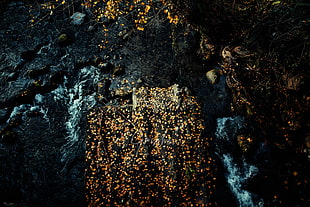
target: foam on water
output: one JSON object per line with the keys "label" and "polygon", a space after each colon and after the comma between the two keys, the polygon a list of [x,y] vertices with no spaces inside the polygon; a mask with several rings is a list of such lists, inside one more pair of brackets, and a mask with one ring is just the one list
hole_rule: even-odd
{"label": "foam on water", "polygon": [[218,118],[217,121],[217,127],[216,132],[215,134],[218,139],[231,140],[233,135],[237,133],[237,131],[243,127],[244,127],[244,118],[239,116],[234,116],[236,117],[228,117]]}
{"label": "foam on water", "polygon": [[222,157],[223,164],[227,171],[226,178],[232,192],[236,198],[240,207],[256,207],[263,206],[263,202],[261,201],[255,202],[254,196],[249,192],[244,189],[243,188],[246,183],[248,179],[255,175],[258,171],[258,170],[255,166],[251,165],[249,165],[244,159],[241,167],[238,167],[234,160],[230,154],[223,154]]}
{"label": "foam on water", "polygon": [[14,117],[19,116],[17,115],[21,113],[23,114],[26,110],[30,108],[30,105],[28,104],[21,104],[21,105],[14,107],[14,108],[11,113],[9,119],[7,120],[7,124],[9,124]]}
{"label": "foam on water", "polygon": [[82,68],[79,72],[78,79],[73,80],[73,85],[70,87],[68,87],[69,83],[68,77],[65,77],[65,82],[52,92],[55,101],[60,101],[62,105],[66,106],[68,115],[65,125],[67,131],[66,142],[67,142],[61,149],[62,157],[61,162],[68,162],[68,158],[74,151],[77,147],[81,145],[83,140],[80,139],[81,132],[80,123],[84,113],[90,108],[96,104],[95,93],[86,95],[87,89],[85,89],[90,83],[90,79],[94,83],[98,82],[99,76],[99,72],[97,68],[90,66],[92,67]]}
{"label": "foam on water", "polygon": [[[226,178],[230,188],[233,194],[238,202],[238,206],[243,207],[261,207],[264,205],[263,200],[258,198],[250,192],[244,189],[247,182],[249,178],[253,177],[257,172],[258,174],[258,169],[253,165],[249,165],[243,157],[238,158],[234,158],[232,155],[233,152],[229,151],[230,148],[217,148],[223,150],[218,152],[218,154],[221,159],[226,170]],[[226,117],[217,119],[217,125],[216,136],[218,140],[226,140],[230,145],[230,142],[236,135],[239,129],[243,128],[245,122],[243,117],[235,116],[237,117]],[[238,159],[238,163],[242,163],[240,167],[237,163],[235,159]]]}

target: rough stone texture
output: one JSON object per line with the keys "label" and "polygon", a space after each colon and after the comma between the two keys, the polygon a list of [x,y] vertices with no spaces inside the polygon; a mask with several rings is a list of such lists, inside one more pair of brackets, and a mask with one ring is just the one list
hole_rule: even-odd
{"label": "rough stone texture", "polygon": [[[1,16],[0,27],[0,138],[0,156],[1,160],[0,181],[0,205],[12,204],[19,206],[76,206],[85,206],[85,188],[84,177],[85,159],[86,113],[93,105],[88,102],[95,101],[97,106],[116,105],[114,106],[136,105],[136,113],[140,113],[139,117],[152,118],[146,114],[146,110],[156,114],[158,120],[162,118],[149,107],[138,107],[138,102],[130,99],[135,87],[140,94],[134,99],[140,101],[145,97],[147,102],[153,98],[144,95],[149,89],[169,103],[182,105],[195,111],[196,100],[190,100],[187,92],[181,90],[179,95],[173,94],[174,89],[162,89],[178,83],[182,86],[188,86],[193,93],[198,94],[203,103],[202,110],[207,119],[205,124],[209,136],[216,127],[211,125],[214,116],[227,111],[227,100],[224,88],[225,80],[221,77],[220,83],[210,87],[205,76],[206,68],[192,64],[194,60],[191,48],[194,42],[194,33],[189,33],[183,29],[174,28],[178,35],[174,40],[177,44],[172,48],[171,27],[163,16],[157,16],[149,23],[144,32],[137,31],[133,25],[127,23],[132,20],[124,18],[109,22],[109,34],[107,37],[100,25],[86,17],[83,24],[76,26],[70,24],[71,10],[57,9],[50,15],[48,10],[41,9],[38,4],[28,1],[10,1]],[[183,149],[178,142],[172,149],[182,151],[192,151],[188,156],[185,152],[185,161],[179,162],[187,169],[180,171],[179,176],[198,176],[193,181],[193,185],[204,177],[192,172],[192,167],[185,166],[184,162],[199,168],[200,164],[192,162],[189,155],[199,157],[201,152],[194,153],[188,145]],[[133,115],[132,106],[117,109],[112,106],[109,113],[102,108],[100,112],[107,114],[119,111]],[[57,40],[61,34],[67,34],[70,38],[70,44],[58,45]],[[165,161],[164,155],[168,148],[160,146],[154,149],[163,149],[158,155],[160,160]],[[180,116],[182,120],[186,120],[193,115],[186,113]],[[69,142],[73,135],[79,135],[77,141]],[[197,143],[208,142],[197,135]],[[196,199],[209,200],[205,193]],[[176,123],[173,118],[166,117],[166,122]],[[167,187],[161,192],[167,192],[171,198],[171,191]],[[186,191],[184,195],[191,199],[195,198]],[[31,14],[37,16],[37,21],[32,22]],[[177,99],[172,100],[165,96],[171,94]],[[179,137],[186,137],[187,132],[182,131]],[[114,70],[118,66],[126,66],[119,71]],[[83,8],[75,7],[76,11],[82,12]],[[119,120],[125,121],[124,116],[118,116]],[[158,172],[166,173],[169,168],[167,168]],[[141,124],[142,119],[133,119]],[[203,165],[202,172],[208,171]],[[171,136],[175,131],[169,129]],[[154,166],[163,166],[156,162]],[[166,202],[161,194],[162,202]],[[141,85],[148,88],[140,89]],[[183,198],[175,202],[182,202]],[[181,195],[180,190],[176,195]],[[184,93],[185,97],[180,96]]]}
{"label": "rough stone texture", "polygon": [[[1,11],[0,32],[0,87],[0,158],[1,162],[0,177],[0,206],[6,205],[29,206],[84,206],[84,149],[82,145],[63,162],[61,150],[66,144],[67,131],[65,125],[68,120],[68,110],[65,104],[55,99],[55,95],[51,92],[60,86],[63,86],[64,76],[69,77],[65,86],[73,87],[81,69],[75,69],[78,62],[89,60],[94,56],[98,56],[98,51],[93,49],[97,47],[101,39],[93,39],[100,31],[96,30],[91,33],[87,32],[87,28],[93,23],[89,22],[76,28],[65,21],[69,17],[67,13],[55,11],[55,15],[36,23],[32,27],[30,13],[40,11],[37,15],[43,17],[46,10],[38,10],[38,4],[27,1],[15,1],[7,3],[5,10]],[[64,31],[75,37],[71,46],[61,47],[57,44],[57,38]],[[32,4],[31,11],[28,4]]]}

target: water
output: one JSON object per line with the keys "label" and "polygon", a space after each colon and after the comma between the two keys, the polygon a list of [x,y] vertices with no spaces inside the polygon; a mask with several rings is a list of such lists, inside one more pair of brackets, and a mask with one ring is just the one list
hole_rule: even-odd
{"label": "water", "polygon": [[61,161],[65,163],[64,170],[70,161],[70,157],[74,154],[76,150],[80,150],[83,146],[84,139],[81,139],[81,120],[85,112],[96,104],[96,98],[95,100],[96,93],[94,92],[88,94],[89,90],[87,89],[90,87],[97,82],[98,82],[100,74],[99,69],[92,66],[80,69],[79,74],[73,79],[66,77],[64,83],[59,86],[58,88],[51,92],[53,94],[55,102],[58,102],[67,109],[67,116],[66,121],[64,125],[67,131],[66,138],[66,144],[62,146],[60,150],[62,155]]}
{"label": "water", "polygon": [[[237,134],[238,130],[244,128],[244,118],[237,116],[235,117],[226,117],[217,119],[217,128],[216,133],[217,141],[218,145],[226,145],[226,147],[221,146],[217,146],[217,152],[223,163],[223,165],[226,171],[226,179],[229,186],[238,203],[237,205],[241,207],[259,207],[264,205],[263,200],[259,198],[255,195],[245,189],[245,186],[248,180],[249,179],[258,173],[258,169],[253,165],[247,163],[244,157],[234,157],[233,154],[232,140]],[[242,164],[236,164],[240,162]]]}
{"label": "water", "polygon": [[8,125],[15,117],[22,117],[23,122],[24,121],[27,121],[27,117],[28,119],[26,112],[39,112],[44,115],[43,116],[43,117],[48,123],[49,121],[47,114],[47,109],[43,108],[44,96],[40,94],[36,94],[35,98],[32,104],[22,104],[14,107],[12,111],[8,120],[6,121]]}

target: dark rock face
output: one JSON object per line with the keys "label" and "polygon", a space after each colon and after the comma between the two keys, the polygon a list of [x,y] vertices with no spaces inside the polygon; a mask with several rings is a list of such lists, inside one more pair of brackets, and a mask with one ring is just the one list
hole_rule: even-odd
{"label": "dark rock face", "polygon": [[[1,72],[0,83],[0,155],[1,159],[0,182],[0,205],[35,206],[84,206],[84,152],[83,143],[79,141],[79,146],[75,148],[75,152],[64,158],[64,152],[71,147],[67,145],[68,129],[65,124],[69,119],[67,99],[57,100],[55,89],[68,86],[69,90],[74,86],[82,68],[75,69],[75,65],[81,60],[90,59],[95,56],[100,56],[94,49],[101,39],[93,41],[95,32],[87,32],[90,22],[85,23],[77,28],[69,24],[62,25],[64,20],[69,17],[64,14],[56,15],[51,17],[50,22],[44,21],[31,27],[30,24],[29,7],[28,3],[19,2],[7,3],[6,11],[1,12],[0,35]],[[73,40],[72,36],[67,36],[66,40],[60,39],[59,32],[65,26],[83,38]],[[81,137],[83,137],[83,130],[80,131]],[[80,108],[81,114],[84,109]]]}
{"label": "dark rock face", "polygon": [[[229,115],[229,98],[225,90],[225,76],[218,76],[212,86],[205,75],[208,69],[197,61],[191,47],[196,44],[193,35],[183,35],[181,29],[175,40],[177,44],[172,49],[171,26],[166,21],[146,27],[147,32],[141,33],[129,25],[125,28],[120,26],[125,20],[106,21],[102,24],[109,25],[111,32],[108,41],[107,49],[102,51],[98,47],[105,38],[103,31],[86,18],[79,26],[71,25],[70,20],[70,12],[57,12],[49,18],[30,26],[29,7],[28,3],[14,2],[8,4],[5,12],[1,14],[0,31],[0,73],[0,156],[1,160],[0,181],[0,205],[12,203],[18,206],[45,206],[49,207],[60,206],[85,206],[85,185],[84,174],[86,166],[85,161],[86,114],[95,107],[103,107],[107,105],[125,106],[133,104],[132,95],[134,89],[143,86],[150,88],[160,87],[166,88],[176,83],[189,88],[186,93],[197,96],[202,105],[205,129],[203,133],[205,137],[213,137],[216,126],[215,118]],[[214,174],[220,187],[215,190],[218,194],[211,196],[205,195],[211,203],[216,203],[223,207],[236,202],[227,186],[220,162],[217,157],[213,167],[219,169]],[[229,141],[222,145],[227,151],[232,145]],[[190,179],[192,169],[188,168],[184,173]],[[208,153],[214,153],[211,148]]]}

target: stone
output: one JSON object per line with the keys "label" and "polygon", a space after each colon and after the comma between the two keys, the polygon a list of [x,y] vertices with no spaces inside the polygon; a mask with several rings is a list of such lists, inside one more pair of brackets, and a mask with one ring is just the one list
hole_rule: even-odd
{"label": "stone", "polygon": [[209,80],[211,84],[215,84],[218,83],[218,82],[220,78],[220,74],[219,70],[215,69],[211,69],[213,70],[208,71],[206,74],[207,79]]}
{"label": "stone", "polygon": [[17,106],[23,104],[30,104],[33,102],[35,95],[34,91],[33,91],[29,89],[23,89],[15,93],[10,97],[5,99],[0,105],[0,107],[12,107]]}
{"label": "stone", "polygon": [[112,91],[112,94],[113,96],[124,97],[129,95],[133,92],[131,91],[133,90],[124,88],[120,88],[118,89],[114,89],[116,90]]}
{"label": "stone", "polygon": [[13,72],[11,73],[7,76],[7,80],[10,81],[15,81],[18,77],[19,73],[17,72]]}
{"label": "stone", "polygon": [[82,13],[78,12],[76,12],[70,17],[71,21],[71,24],[76,25],[81,25],[84,21],[86,15]]}
{"label": "stone", "polygon": [[293,76],[289,74],[286,74],[282,75],[282,80],[284,84],[287,89],[292,90],[298,91],[299,90],[302,83],[302,78],[297,75],[298,76]]}
{"label": "stone", "polygon": [[90,25],[87,30],[89,32],[91,32],[95,30],[95,27],[91,25]]}
{"label": "stone", "polygon": [[0,109],[0,124],[3,123],[9,118],[10,112],[8,109]]}
{"label": "stone", "polygon": [[116,76],[120,76],[125,74],[125,66],[123,65],[120,65],[116,66],[113,70],[113,75]]}
{"label": "stone", "polygon": [[310,136],[307,136],[305,139],[305,144],[306,148],[309,148],[310,150]]}
{"label": "stone", "polygon": [[28,74],[30,78],[35,78],[39,76],[43,75],[50,72],[50,66],[48,65],[43,67],[42,68],[30,70],[28,70]]}
{"label": "stone", "polygon": [[66,33],[63,33],[59,35],[56,42],[57,42],[58,45],[63,46],[67,46],[73,43],[73,39],[70,35]]}
{"label": "stone", "polygon": [[251,55],[249,51],[244,48],[240,46],[236,46],[238,47],[233,48],[232,52],[233,52],[235,56],[240,57],[246,57]]}
{"label": "stone", "polygon": [[204,36],[201,38],[200,45],[200,50],[199,52],[204,56],[202,57],[206,60],[211,60],[213,56],[214,56],[216,51],[215,49],[215,45],[210,42],[209,38],[208,38]]}
{"label": "stone", "polygon": [[17,133],[11,130],[8,130],[4,131],[1,137],[2,139],[1,138],[2,143],[6,144],[10,144],[14,143],[17,139]]}
{"label": "stone", "polygon": [[34,50],[27,50],[21,53],[21,58],[26,61],[31,61],[35,59],[36,57],[36,51]]}

